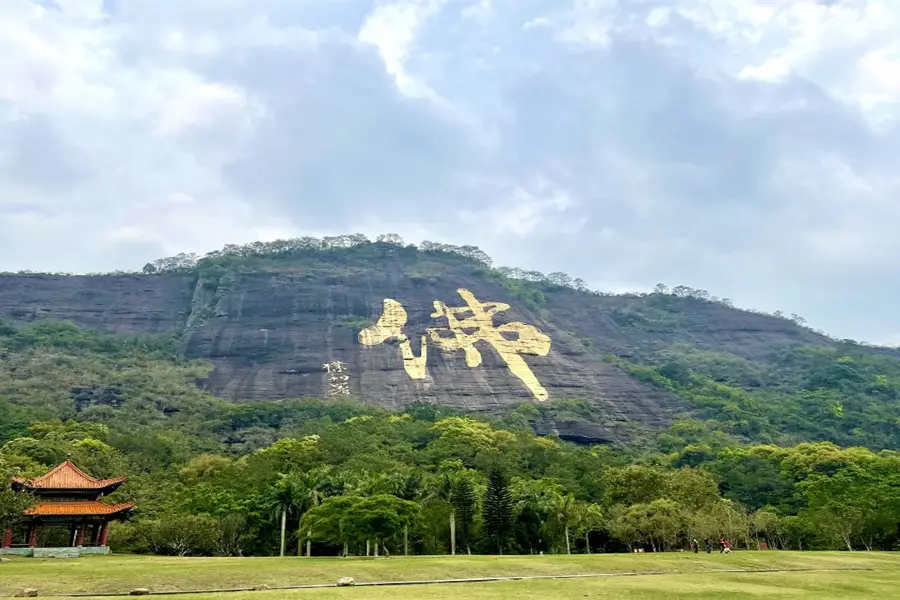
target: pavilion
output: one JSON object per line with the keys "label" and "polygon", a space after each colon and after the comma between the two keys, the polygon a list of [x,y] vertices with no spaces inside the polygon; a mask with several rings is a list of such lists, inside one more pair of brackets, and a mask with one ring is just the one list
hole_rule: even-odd
{"label": "pavilion", "polygon": [[[33,479],[13,478],[12,484],[13,490],[26,490],[36,496],[38,503],[24,512],[28,519],[26,526],[19,531],[7,528],[0,546],[0,554],[15,554],[33,556],[104,554],[110,552],[106,542],[111,521],[125,519],[135,507],[133,503],[104,503],[99,499],[113,492],[121,486],[126,478],[97,479],[81,471],[69,459],[40,477]],[[39,535],[43,530],[57,543],[38,545]],[[55,530],[56,536],[49,535],[49,529]],[[60,530],[67,531],[64,535]]]}

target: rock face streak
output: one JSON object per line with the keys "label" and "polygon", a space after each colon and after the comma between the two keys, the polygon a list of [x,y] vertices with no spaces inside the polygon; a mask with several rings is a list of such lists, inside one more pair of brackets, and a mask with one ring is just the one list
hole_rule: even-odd
{"label": "rock face streak", "polygon": [[543,428],[580,442],[626,440],[637,429],[659,429],[689,410],[679,399],[630,377],[602,358],[607,353],[625,354],[680,339],[741,354],[762,352],[776,341],[811,336],[794,342],[819,343],[811,333],[786,329],[782,321],[700,303],[696,310],[709,313],[658,334],[624,324],[616,317],[628,304],[628,298],[591,296],[568,290],[549,293],[545,302],[529,310],[513,293],[469,265],[451,261],[425,268],[418,262],[387,256],[377,264],[320,264],[315,259],[301,265],[267,267],[211,278],[202,275],[116,276],[0,276],[0,317],[25,322],[43,318],[66,319],[83,326],[127,333],[182,329],[185,355],[209,361],[216,366],[209,379],[197,383],[219,396],[239,403],[307,396],[324,397],[347,394],[390,409],[400,409],[414,401],[437,403],[475,413],[501,413],[522,402],[551,403],[564,399],[585,400],[594,410],[591,419],[556,420]]}

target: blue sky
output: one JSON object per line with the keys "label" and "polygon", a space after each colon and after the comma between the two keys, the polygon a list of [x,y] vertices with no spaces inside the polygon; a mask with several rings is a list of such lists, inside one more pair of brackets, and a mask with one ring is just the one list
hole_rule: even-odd
{"label": "blue sky", "polygon": [[398,0],[4,0],[0,13],[0,270],[97,271],[139,267],[149,260],[183,251],[204,252],[231,243],[310,235],[399,233],[407,240],[479,245],[501,265],[570,273],[605,291],[646,290],[658,282],[704,288],[741,306],[798,313],[829,333],[875,343],[900,344],[899,184],[900,2],[716,0]]}

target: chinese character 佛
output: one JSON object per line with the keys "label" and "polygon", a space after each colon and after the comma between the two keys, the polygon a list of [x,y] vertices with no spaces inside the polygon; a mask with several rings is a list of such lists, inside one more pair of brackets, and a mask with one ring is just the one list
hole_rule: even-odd
{"label": "chinese character \u4f5b", "polygon": [[[459,288],[458,292],[467,304],[462,307],[449,307],[441,301],[434,301],[435,311],[431,318],[447,318],[447,328],[428,328],[427,339],[444,351],[464,351],[467,366],[473,368],[482,365],[482,355],[474,345],[478,340],[490,344],[504,361],[512,373],[523,382],[536,399],[543,401],[548,398],[548,394],[521,355],[546,356],[550,351],[551,339],[535,327],[521,322],[512,322],[495,327],[492,315],[509,309],[510,305],[497,302],[480,303],[469,290]],[[420,357],[413,354],[409,339],[402,330],[407,320],[407,313],[400,303],[391,299],[384,299],[384,312],[376,324],[360,333],[360,342],[366,345],[376,345],[393,338],[399,341],[406,371],[414,379],[424,378],[427,353],[426,336],[422,337]]]}

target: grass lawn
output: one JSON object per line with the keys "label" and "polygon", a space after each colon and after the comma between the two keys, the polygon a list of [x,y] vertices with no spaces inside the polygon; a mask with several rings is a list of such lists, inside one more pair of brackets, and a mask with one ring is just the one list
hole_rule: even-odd
{"label": "grass lawn", "polygon": [[[358,582],[469,578],[473,577],[662,572],[666,573],[563,580],[548,580],[374,588],[291,590],[188,595],[187,600],[269,600],[317,598],[376,599],[441,599],[465,595],[468,600],[534,598],[664,598],[668,600],[708,598],[730,599],[789,598],[821,600],[894,597],[900,586],[900,553],[813,553],[737,551],[729,555],[688,553],[550,556],[468,557],[394,557],[386,559],[288,558],[178,558],[126,556],[88,557],[72,560],[14,558],[0,566],[0,594],[10,595],[26,587],[37,588],[42,596],[65,593],[126,592],[139,586],[157,590],[197,590],[264,585],[283,586],[333,582],[348,575]],[[728,569],[815,569],[819,572],[765,573],[727,573]],[[831,569],[872,569],[865,571],[827,571]]]}

